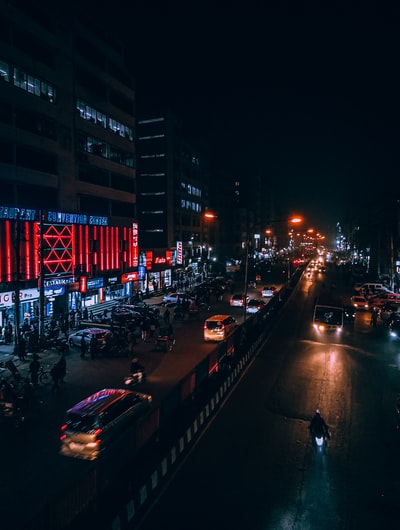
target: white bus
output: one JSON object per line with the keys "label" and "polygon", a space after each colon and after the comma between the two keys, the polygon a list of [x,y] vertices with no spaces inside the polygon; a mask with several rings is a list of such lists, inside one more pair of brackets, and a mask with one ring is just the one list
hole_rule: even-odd
{"label": "white bus", "polygon": [[318,332],[330,332],[341,333],[343,329],[344,321],[344,308],[339,306],[316,304],[314,308],[313,319],[313,325],[314,329]]}

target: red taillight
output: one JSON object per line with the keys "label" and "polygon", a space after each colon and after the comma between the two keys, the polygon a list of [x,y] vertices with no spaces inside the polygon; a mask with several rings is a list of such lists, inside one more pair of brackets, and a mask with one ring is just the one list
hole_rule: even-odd
{"label": "red taillight", "polygon": [[61,431],[65,431],[67,428],[67,424],[63,424],[61,427]]}
{"label": "red taillight", "polygon": [[100,427],[98,430],[97,428],[94,432],[95,435],[97,436],[101,434],[102,430]]}
{"label": "red taillight", "polygon": [[63,433],[60,437],[60,441],[62,441],[66,439],[66,435],[64,434]]}

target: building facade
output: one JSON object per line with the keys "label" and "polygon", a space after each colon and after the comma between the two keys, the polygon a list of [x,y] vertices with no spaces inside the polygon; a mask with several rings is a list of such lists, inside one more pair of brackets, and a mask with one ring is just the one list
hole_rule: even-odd
{"label": "building facade", "polygon": [[185,135],[182,122],[170,108],[154,105],[142,110],[137,123],[137,180],[139,236],[139,245],[144,254],[153,252],[153,265],[151,269],[147,268],[148,284],[154,283],[161,287],[168,286],[180,277],[173,273],[177,271],[185,276],[188,271],[195,276],[203,273],[205,265],[210,258],[211,236],[214,227],[203,217],[209,205],[207,165],[198,149],[192,145]]}
{"label": "building facade", "polygon": [[[0,261],[0,293],[15,292],[17,280],[19,291],[38,288],[41,251],[47,252],[43,283],[53,286],[55,294],[70,284],[76,286],[78,277],[87,277],[89,284],[99,285],[98,278],[113,278],[122,294],[138,280],[136,191],[135,116],[135,90],[133,77],[125,65],[123,45],[105,31],[67,6],[47,10],[43,2],[11,2],[0,0],[1,33],[0,64],[0,247],[2,254]],[[75,298],[69,296],[67,287],[58,303],[66,312]],[[128,273],[136,273],[127,287],[121,279]],[[94,299],[100,300],[104,293],[96,286]],[[54,258],[58,265],[50,268],[49,260]],[[52,257],[49,246],[56,245]],[[63,244],[67,239],[68,243],[63,255]],[[0,311],[4,316],[4,299]]]}

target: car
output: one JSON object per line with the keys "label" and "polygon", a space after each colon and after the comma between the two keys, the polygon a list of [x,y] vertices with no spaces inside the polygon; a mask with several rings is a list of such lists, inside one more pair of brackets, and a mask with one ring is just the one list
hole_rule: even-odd
{"label": "car", "polygon": [[[230,306],[233,307],[243,307],[245,302],[245,295],[241,293],[236,293],[232,295],[230,299]],[[246,296],[246,301],[247,303],[250,299],[249,296]]]}
{"label": "car", "polygon": [[120,323],[124,323],[129,321],[139,323],[142,319],[142,314],[135,310],[133,306],[125,305],[118,305],[113,307],[111,315],[112,317],[112,321]]}
{"label": "car", "polygon": [[355,295],[351,297],[351,303],[353,307],[357,310],[361,310],[368,311],[370,308],[368,300],[363,296],[359,295]]}
{"label": "car", "polygon": [[399,317],[400,317],[400,303],[396,302],[388,302],[379,308],[379,315],[380,319],[384,322],[395,319]]}
{"label": "car", "polygon": [[69,346],[74,347],[80,347],[82,339],[83,336],[88,347],[88,351],[90,352],[90,346],[93,336],[96,340],[98,350],[103,350],[106,346],[107,341],[107,337],[112,336],[111,331],[101,328],[92,327],[79,330],[73,333],[68,336],[68,342]]}
{"label": "car", "polygon": [[181,299],[182,295],[178,293],[169,293],[163,297],[162,303],[165,304],[175,304]]}
{"label": "car", "polygon": [[274,285],[264,286],[261,292],[261,296],[264,297],[271,297],[275,295],[277,289]]}
{"label": "car", "polygon": [[256,313],[260,311],[266,306],[266,302],[264,300],[260,299],[251,299],[247,304],[246,308],[246,312],[249,313]]}

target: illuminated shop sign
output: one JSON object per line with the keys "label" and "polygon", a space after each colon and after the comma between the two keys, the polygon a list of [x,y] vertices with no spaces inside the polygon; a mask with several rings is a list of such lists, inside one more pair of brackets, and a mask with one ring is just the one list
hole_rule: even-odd
{"label": "illuminated shop sign", "polygon": [[56,278],[52,279],[44,280],[44,287],[55,287],[63,285],[68,285],[72,283],[74,283],[74,277],[70,276],[72,277],[60,278]]}
{"label": "illuminated shop sign", "polygon": [[87,288],[88,290],[102,288],[104,284],[104,280],[101,276],[101,278],[91,278],[87,280]]}
{"label": "illuminated shop sign", "polygon": [[[39,298],[40,293],[38,289],[33,288],[31,289],[21,290],[19,293],[20,302],[22,303],[31,301]],[[15,292],[13,291],[6,292],[0,293],[0,307],[8,307],[12,306],[15,302]]]}
{"label": "illuminated shop sign", "polygon": [[46,215],[45,221],[49,223],[74,224],[84,224],[100,226],[108,226],[108,217],[100,216],[89,216],[85,214],[72,213],[52,211],[48,211]]}
{"label": "illuminated shop sign", "polygon": [[124,284],[133,281],[137,281],[138,279],[138,272],[129,272],[131,273],[126,273],[122,274],[121,279],[121,283]]}
{"label": "illuminated shop sign", "polygon": [[49,288],[45,288],[44,290],[46,298],[47,297],[54,297],[63,295],[65,292],[65,287],[63,286],[57,286],[59,287]]}
{"label": "illuminated shop sign", "polygon": [[183,264],[183,245],[182,241],[177,241],[176,262],[176,264],[181,265]]}
{"label": "illuminated shop sign", "polygon": [[139,223],[136,222],[132,223],[132,251],[133,267],[137,267],[139,263],[139,253],[138,232],[138,224]]}
{"label": "illuminated shop sign", "polygon": [[139,265],[138,270],[138,279],[142,281],[145,279],[146,275],[146,267],[142,265]]}
{"label": "illuminated shop sign", "polygon": [[0,206],[0,219],[14,220],[33,221],[38,219],[38,211],[33,209],[29,209],[19,208],[12,207]]}

